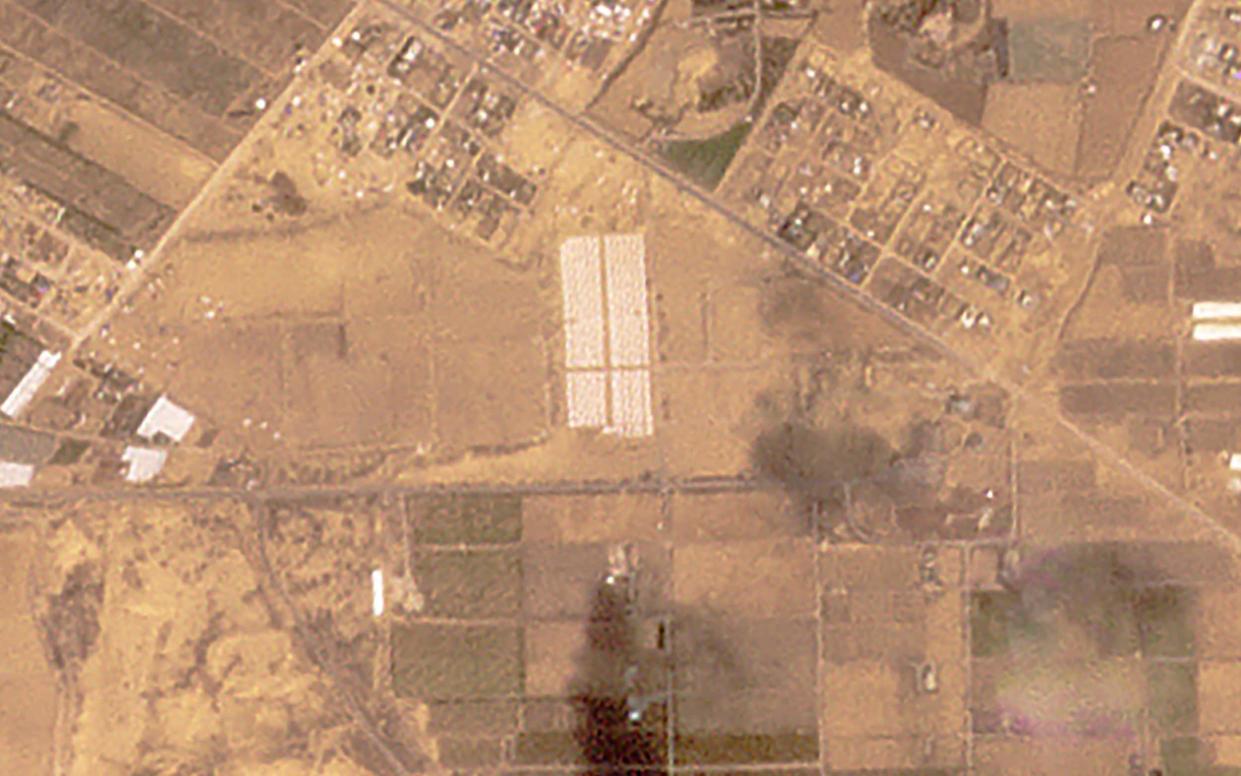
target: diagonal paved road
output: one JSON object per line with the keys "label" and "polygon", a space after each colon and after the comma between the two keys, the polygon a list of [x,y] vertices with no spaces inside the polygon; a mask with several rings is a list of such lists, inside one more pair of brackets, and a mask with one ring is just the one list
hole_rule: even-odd
{"label": "diagonal paved road", "polygon": [[[1214,534],[1237,555],[1241,557],[1241,536],[1201,508],[1136,466],[1126,457],[1066,417],[1044,397],[995,372],[991,366],[957,349],[936,333],[901,316],[841,277],[823,267],[770,234],[748,222],[713,195],[696,186],[641,149],[589,117],[567,109],[541,92],[494,66],[487,60],[426,23],[409,9],[391,0],[376,0],[442,45],[473,62],[483,71],[541,105],[575,127],[629,157],[651,172],[697,200],[737,228],[758,238],[804,272],[825,282],[840,294],[869,311],[878,315],[983,378],[992,381],[1026,404],[1040,408],[1102,460],[1123,471],[1171,506],[1190,516]],[[1154,94],[1162,94],[1169,80],[1180,77],[1174,62],[1197,11],[1205,0],[1196,0],[1169,51],[1169,58]]]}

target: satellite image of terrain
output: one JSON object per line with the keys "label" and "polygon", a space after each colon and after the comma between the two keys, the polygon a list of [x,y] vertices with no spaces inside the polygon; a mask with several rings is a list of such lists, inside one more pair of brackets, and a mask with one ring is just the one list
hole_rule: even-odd
{"label": "satellite image of terrain", "polygon": [[524,776],[1241,776],[1241,0],[0,0],[0,650],[0,776],[346,776],[461,773]]}

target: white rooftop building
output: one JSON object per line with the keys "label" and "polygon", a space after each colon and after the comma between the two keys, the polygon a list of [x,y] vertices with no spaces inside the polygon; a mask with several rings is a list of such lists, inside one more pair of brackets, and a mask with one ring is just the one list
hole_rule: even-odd
{"label": "white rooftop building", "polygon": [[1193,339],[1200,342],[1214,342],[1241,339],[1241,322],[1218,322],[1212,321],[1199,323],[1193,325],[1192,334]]}
{"label": "white rooftop building", "polygon": [[130,446],[124,450],[121,460],[129,465],[125,475],[126,482],[139,483],[147,482],[155,478],[162,470],[167,458],[167,451],[162,449]]}
{"label": "white rooftop building", "polygon": [[58,352],[45,351],[41,352],[36,361],[13,389],[0,406],[0,412],[11,418],[15,418],[27,407],[60,360],[62,355]]}
{"label": "white rooftop building", "polygon": [[384,579],[382,570],[376,568],[372,573],[372,611],[374,617],[379,617],[383,615],[385,607]]}
{"label": "white rooftop building", "polygon": [[1215,342],[1241,339],[1241,303],[1222,301],[1203,301],[1194,303],[1192,310],[1193,325],[1191,335],[1194,340],[1201,342]]}
{"label": "white rooftop building", "polygon": [[1241,319],[1241,302],[1202,301],[1193,303],[1192,316],[1195,321],[1204,320],[1235,319]]}
{"label": "white rooftop building", "polygon": [[28,464],[17,463],[6,461],[0,461],[0,488],[27,487],[32,480],[35,472],[35,466]]}
{"label": "white rooftop building", "polygon": [[176,442],[181,442],[187,434],[195,421],[195,416],[170,400],[165,395],[161,395],[148,412],[137,429],[137,435],[143,439],[152,440],[156,434],[162,434]]}

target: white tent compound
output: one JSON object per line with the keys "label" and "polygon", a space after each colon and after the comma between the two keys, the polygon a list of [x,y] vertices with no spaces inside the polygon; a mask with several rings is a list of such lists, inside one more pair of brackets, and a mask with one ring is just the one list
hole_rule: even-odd
{"label": "white tent compound", "polygon": [[644,437],[654,433],[650,384],[650,328],[644,239],[641,234],[614,234],[601,236],[583,236],[566,239],[559,250],[564,313],[565,369],[567,420],[570,428],[591,428],[626,437]]}

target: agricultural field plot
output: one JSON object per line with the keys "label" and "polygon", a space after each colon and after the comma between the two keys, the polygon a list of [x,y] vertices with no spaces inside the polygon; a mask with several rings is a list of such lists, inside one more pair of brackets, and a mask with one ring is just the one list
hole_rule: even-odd
{"label": "agricultural field plot", "polygon": [[1066,319],[1051,367],[1056,377],[1059,407],[1068,416],[1130,452],[1132,459],[1159,475],[1164,482],[1179,484],[1182,452],[1178,427],[1180,387],[1180,349],[1175,333],[1180,327],[1178,306],[1171,305],[1173,283],[1170,237],[1165,230],[1140,227],[1116,227],[1104,233],[1097,249],[1094,271],[1079,303]]}
{"label": "agricultural field plot", "polygon": [[415,594],[404,599],[401,621],[393,624],[393,681],[396,692],[431,702],[429,728],[437,734],[442,765],[460,768],[520,766],[558,769],[592,763],[678,771],[704,766],[815,765],[820,761],[818,726],[820,700],[806,678],[818,673],[816,555],[810,526],[798,517],[795,505],[775,493],[724,491],[667,495],[521,495],[419,498],[409,501],[409,573]]}
{"label": "agricultural field plot", "polygon": [[45,193],[66,208],[76,225],[65,225],[87,243],[124,263],[135,250],[150,250],[180,210],[287,84],[293,72],[322,43],[350,6],[346,3],[326,3],[310,10],[235,0],[206,3],[132,1],[115,4],[75,0],[71,2],[6,2],[1,8],[0,55],[4,55],[4,87],[9,106],[2,126],[11,174]]}
{"label": "agricultural field plot", "polygon": [[[796,678],[815,672],[813,562],[804,527],[788,524],[787,505],[764,494],[724,492],[699,496],[579,494],[433,497],[409,500],[408,571],[413,591],[393,629],[392,676],[396,692],[431,702],[429,727],[439,738],[440,761],[447,767],[533,766],[563,768],[579,763],[624,763],[661,769],[671,755],[680,763],[750,764],[818,761],[814,694]],[[751,620],[727,621],[713,580],[738,563],[766,568],[767,589],[742,594]],[[691,523],[709,527],[705,506],[735,515],[731,525],[753,540],[718,531],[695,539]],[[747,525],[755,517],[767,522],[756,531]],[[768,528],[787,538],[770,542]],[[795,708],[787,708],[791,691],[799,698]],[[795,600],[790,607],[770,601]]]}
{"label": "agricultural field plot", "polygon": [[[335,774],[510,768],[558,771],[617,764],[663,773],[755,767],[841,774],[884,768],[944,772],[1095,763],[1106,772],[1135,758],[1154,767],[1231,767],[1231,681],[1241,645],[1223,613],[1240,589],[1236,561],[1226,550],[1163,521],[1150,525],[1159,538],[1040,538],[1035,532],[973,541],[828,539],[817,512],[783,489],[718,481],[667,489],[609,486],[278,497],[187,499],[171,493],[134,506],[121,497],[73,508],[71,520],[42,523],[38,549],[26,548],[31,598],[6,610],[51,648],[58,681],[76,689],[55,703],[57,730],[73,732],[56,750],[78,773],[94,773],[104,761],[140,767],[300,768]],[[1109,494],[1114,488],[1044,464],[1055,488]],[[117,714],[147,715],[145,724],[118,731]],[[1041,492],[1035,466],[1020,471]]]}
{"label": "agricultural field plot", "polygon": [[968,698],[966,653],[962,650],[964,623],[960,606],[963,563],[959,553],[909,549],[889,550],[855,547],[824,553],[818,561],[824,586],[822,602],[823,654],[822,680],[823,734],[829,772],[848,772],[875,767],[893,770],[923,768],[952,772],[964,766],[967,733],[961,726]]}
{"label": "agricultural field plot", "polygon": [[[876,4],[867,16],[868,39],[874,65],[936,103],[963,123],[979,126],[1003,142],[1026,153],[1047,170],[1064,178],[1092,184],[1104,182],[1117,168],[1150,96],[1157,90],[1160,73],[1177,30],[1189,8],[1188,0],[1154,0],[1137,3],[1117,3],[1106,0],[1028,4],[1006,0],[930,3],[894,0]],[[1053,115],[1062,123],[1048,123]]]}
{"label": "agricultural field plot", "polygon": [[1216,514],[1232,527],[1232,510],[1222,506],[1235,492],[1231,453],[1239,445],[1234,388],[1236,374],[1231,305],[1238,288],[1237,258],[1228,247],[1233,231],[1225,225],[1233,206],[1226,195],[1228,170],[1235,168],[1235,144],[1228,139],[1231,103],[1183,80],[1168,91],[1168,102],[1153,119],[1158,128],[1115,213],[1141,212],[1138,225],[1108,225],[1093,248],[1092,271],[1061,327],[1042,390],[1055,392],[1062,413],[1166,485]]}
{"label": "agricultural field plot", "polygon": [[[1115,772],[1123,762],[1159,763],[1170,772],[1227,773],[1236,763],[1220,733],[1220,710],[1234,663],[1213,660],[1201,639],[1209,630],[1202,618],[1236,587],[1235,568],[1208,546],[1190,543],[1142,544],[1118,543],[1023,548],[1020,564],[1006,568],[992,556],[975,557],[979,566],[992,568],[992,575],[978,577],[968,594],[972,660],[971,721],[981,772],[1007,772],[1003,763],[1023,760],[1031,772],[1072,762],[1091,763],[1102,772]],[[1066,734],[1078,742],[1073,751],[1065,745]],[[1096,617],[1094,606],[1109,612]]]}

